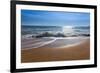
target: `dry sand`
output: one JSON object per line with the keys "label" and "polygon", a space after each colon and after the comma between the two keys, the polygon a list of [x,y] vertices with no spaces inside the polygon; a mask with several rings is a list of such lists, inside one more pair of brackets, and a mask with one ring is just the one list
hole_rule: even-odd
{"label": "dry sand", "polygon": [[38,62],[53,61],[60,61],[75,60],[85,60],[90,58],[90,41],[88,38],[87,40],[77,45],[72,46],[68,47],[60,48],[44,48],[44,47],[33,49],[35,48],[31,49],[21,50],[21,61],[22,63],[31,62]]}

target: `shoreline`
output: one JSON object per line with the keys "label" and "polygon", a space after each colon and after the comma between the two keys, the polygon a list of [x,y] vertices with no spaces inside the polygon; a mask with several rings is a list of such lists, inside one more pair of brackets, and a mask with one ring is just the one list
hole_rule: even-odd
{"label": "shoreline", "polygon": [[84,41],[85,40],[90,38],[88,37],[63,37],[65,38],[61,37],[57,38],[59,37],[55,38],[57,37],[45,37],[43,38],[34,38],[26,39],[22,39],[21,43],[22,41],[21,46],[22,50],[33,49],[34,47],[34,49],[43,47],[47,48],[51,47],[49,48],[62,48],[70,46],[77,45]]}
{"label": "shoreline", "polygon": [[38,62],[53,61],[60,61],[75,60],[85,60],[90,58],[90,39],[87,39],[85,40],[79,44],[67,47],[61,48],[48,48],[43,46],[43,47],[38,48],[34,49],[34,48],[31,49],[21,50],[21,61],[22,63],[33,62]]}

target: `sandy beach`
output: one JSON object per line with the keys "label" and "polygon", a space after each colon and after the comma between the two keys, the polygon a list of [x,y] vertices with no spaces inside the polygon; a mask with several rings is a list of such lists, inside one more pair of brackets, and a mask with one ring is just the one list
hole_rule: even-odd
{"label": "sandy beach", "polygon": [[60,61],[75,60],[85,60],[90,58],[90,40],[88,36],[88,38],[78,37],[73,38],[75,37],[71,38],[58,38],[54,39],[50,38],[49,39],[45,38],[41,39],[22,39],[21,54],[21,61],[22,63],[31,62],[38,62],[53,61]]}
{"label": "sandy beach", "polygon": [[[18,34],[20,35],[18,39],[19,48],[20,46],[21,48],[21,63],[41,62],[55,61],[59,61],[84,60],[90,59],[90,38],[91,34],[90,29],[90,14],[92,13],[86,12],[84,14],[84,10],[83,12],[78,11],[78,12],[67,10],[69,11],[58,11],[50,10],[52,11],[46,10],[38,10],[26,9],[22,9],[20,15],[21,13],[21,21],[20,30]],[[20,37],[21,39],[21,45],[20,42]]]}

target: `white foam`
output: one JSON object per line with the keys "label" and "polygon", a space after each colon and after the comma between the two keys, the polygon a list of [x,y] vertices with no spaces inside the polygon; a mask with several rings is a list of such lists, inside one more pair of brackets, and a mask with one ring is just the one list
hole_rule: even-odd
{"label": "white foam", "polygon": [[40,42],[33,44],[31,44],[32,48],[21,49],[24,50],[36,48],[38,48],[46,45],[52,43],[56,41],[56,39],[52,39],[54,40],[44,42]]}

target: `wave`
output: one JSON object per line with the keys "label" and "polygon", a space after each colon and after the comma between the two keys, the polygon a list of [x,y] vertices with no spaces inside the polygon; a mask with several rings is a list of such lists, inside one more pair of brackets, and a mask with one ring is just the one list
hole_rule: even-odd
{"label": "wave", "polygon": [[79,26],[75,27],[77,26],[71,28],[67,28],[65,25],[66,28],[62,28],[65,26],[61,27],[63,26],[21,26],[21,33],[22,37],[30,38],[29,37],[31,38],[36,37],[34,38],[48,37],[69,37],[82,36],[90,36],[90,27],[88,26]]}

